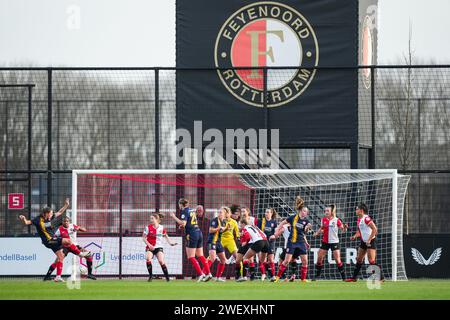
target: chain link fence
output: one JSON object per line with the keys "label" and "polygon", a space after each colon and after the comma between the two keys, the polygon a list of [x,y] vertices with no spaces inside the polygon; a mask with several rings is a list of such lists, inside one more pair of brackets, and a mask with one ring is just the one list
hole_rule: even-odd
{"label": "chain link fence", "polygon": [[[83,68],[2,68],[0,72],[0,85],[34,84],[32,92],[31,134],[29,134],[28,93],[25,87],[0,87],[0,192],[2,200],[0,206],[0,236],[33,234],[35,230],[21,226],[16,216],[22,213],[34,217],[42,206],[49,204],[55,207],[62,205],[65,197],[71,197],[71,169],[168,169],[176,167],[176,74],[183,72],[197,73],[200,77],[206,72],[217,72],[217,70],[192,70],[169,68]],[[363,68],[319,68],[314,72],[356,72],[359,78],[358,117],[359,148],[355,151],[351,146],[335,145],[326,141],[316,144],[283,147],[280,152],[282,166],[294,169],[335,168],[398,168],[401,172],[413,176],[407,196],[404,229],[405,233],[450,233],[450,227],[446,219],[450,198],[450,66],[390,66]],[[260,84],[274,87],[292,73],[292,68],[284,70],[268,68],[264,73],[268,78]],[[8,210],[7,195],[14,192],[25,193],[25,206],[23,210]],[[214,102],[214,94],[205,98],[205,109]]]}

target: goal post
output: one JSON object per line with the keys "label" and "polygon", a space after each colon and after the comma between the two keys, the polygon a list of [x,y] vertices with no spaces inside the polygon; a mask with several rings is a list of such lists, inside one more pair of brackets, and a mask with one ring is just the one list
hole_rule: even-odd
{"label": "goal post", "polygon": [[[94,272],[98,275],[118,277],[125,276],[146,276],[145,261],[145,246],[141,238],[143,229],[149,224],[150,215],[157,210],[166,215],[161,222],[168,232],[179,244],[175,247],[164,247],[168,269],[171,275],[182,278],[195,276],[185,258],[183,233],[169,216],[171,212],[179,214],[177,202],[181,196],[189,199],[192,206],[203,205],[206,211],[200,220],[204,238],[205,256],[208,256],[206,245],[210,220],[216,216],[220,207],[234,204],[251,209],[253,215],[258,219],[262,218],[266,208],[275,208],[279,215],[278,222],[294,213],[295,195],[301,195],[310,211],[309,218],[315,230],[319,229],[326,205],[333,204],[337,205],[337,216],[350,227],[346,233],[340,233],[341,256],[348,276],[352,272],[359,242],[349,240],[350,236],[357,230],[355,208],[358,203],[363,202],[369,206],[369,214],[378,226],[377,245],[377,258],[387,279],[395,281],[407,279],[403,256],[403,214],[405,197],[410,177],[398,174],[396,170],[367,170],[363,169],[331,170],[252,170],[214,169],[210,170],[73,170],[72,175],[72,221],[87,228],[87,235],[79,235],[78,243],[94,251]],[[314,239],[310,233],[307,238],[311,246],[308,258],[309,270],[308,278],[312,276],[320,242],[320,237]],[[339,279],[330,251],[325,261],[323,276],[326,280]],[[284,246],[284,239],[278,238],[276,244],[276,262]],[[233,277],[232,265],[225,270],[225,276]],[[160,271],[155,261],[156,275]],[[360,275],[367,277],[364,268]],[[75,257],[73,263],[81,263]]]}

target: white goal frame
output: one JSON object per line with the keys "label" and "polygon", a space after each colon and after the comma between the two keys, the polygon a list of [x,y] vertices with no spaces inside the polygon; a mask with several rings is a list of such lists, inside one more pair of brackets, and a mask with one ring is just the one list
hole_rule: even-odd
{"label": "white goal frame", "polygon": [[[71,217],[74,224],[77,224],[77,176],[81,174],[132,174],[158,174],[162,175],[167,174],[254,174],[268,175],[281,174],[381,174],[390,175],[392,179],[392,255],[391,259],[392,267],[392,281],[397,281],[398,263],[398,241],[397,237],[398,227],[397,223],[398,203],[397,195],[398,193],[398,173],[397,169],[279,169],[210,169],[155,169],[147,170],[133,169],[129,170],[125,169],[98,169],[100,170],[92,169],[72,170],[72,204]],[[74,255],[74,266],[76,263],[76,258]]]}

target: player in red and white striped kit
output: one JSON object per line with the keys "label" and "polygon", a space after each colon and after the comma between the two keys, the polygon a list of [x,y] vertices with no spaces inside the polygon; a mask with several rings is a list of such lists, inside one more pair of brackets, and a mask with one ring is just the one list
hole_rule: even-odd
{"label": "player in red and white striped kit", "polygon": [[[65,239],[70,239],[72,243],[76,246],[77,251],[70,247],[63,247],[63,253],[65,257],[70,253],[85,258],[88,271],[87,279],[96,280],[96,277],[92,275],[92,267],[93,261],[92,254],[87,250],[83,248],[79,245],[76,242],[75,236],[77,232],[87,232],[86,228],[71,223],[70,217],[65,216],[62,221],[62,225],[58,227],[58,228],[54,234],[55,237]],[[56,262],[50,266],[47,276],[50,276],[56,266]]]}
{"label": "player in red and white striped kit", "polygon": [[265,260],[269,251],[269,243],[265,234],[258,227],[250,225],[249,222],[248,217],[244,216],[240,219],[241,228],[241,246],[238,251],[237,255],[235,269],[236,267],[236,281],[240,282],[248,280],[241,272],[241,262],[243,262],[244,267],[249,264],[249,260],[254,257],[259,253],[261,253],[261,259]]}
{"label": "player in red and white striped kit", "polygon": [[[258,221],[256,217],[252,216],[250,208],[244,206],[241,210],[241,218],[244,217],[248,220],[248,225],[253,226],[257,226]],[[253,281],[255,278],[254,269],[255,271],[255,257],[251,257],[248,261],[248,265],[249,275],[248,273],[249,279]]]}
{"label": "player in red and white striped kit", "polygon": [[340,229],[345,232],[348,226],[343,224],[341,220],[336,216],[336,207],[333,203],[332,205],[328,205],[325,209],[325,215],[322,219],[320,229],[313,235],[316,237],[322,234],[322,243],[318,253],[316,264],[316,271],[314,280],[319,278],[323,269],[323,265],[324,259],[330,249],[331,249],[337,267],[343,281],[345,280],[345,269],[340,256],[339,237],[338,233]]}
{"label": "player in red and white striped kit", "polygon": [[165,238],[169,245],[174,246],[178,244],[171,241],[164,227],[160,223],[161,217],[162,215],[158,213],[153,213],[150,218],[150,223],[145,229],[143,233],[142,238],[146,246],[146,263],[149,274],[148,282],[152,281],[153,274],[152,269],[152,261],[153,257],[156,257],[161,267],[167,282],[170,281],[167,267],[164,260],[164,256],[162,239]]}
{"label": "player in red and white striped kit", "polygon": [[376,264],[376,242],[377,228],[373,220],[368,214],[368,209],[366,204],[362,203],[356,207],[356,214],[358,217],[357,223],[358,229],[354,236],[350,238],[353,241],[357,239],[357,238],[361,238],[360,246],[359,246],[357,255],[356,264],[352,278],[346,279],[346,282],[356,282],[366,254],[367,254],[370,265],[378,266],[380,274],[380,280],[384,280],[384,278],[381,270],[381,266]]}

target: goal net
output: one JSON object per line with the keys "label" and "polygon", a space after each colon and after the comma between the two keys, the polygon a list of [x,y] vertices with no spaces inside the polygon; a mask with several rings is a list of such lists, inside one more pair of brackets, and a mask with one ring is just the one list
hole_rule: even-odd
{"label": "goal net", "polygon": [[[72,222],[88,229],[87,234],[78,233],[77,243],[94,253],[94,273],[98,276],[129,277],[147,276],[145,248],[141,233],[150,222],[150,215],[156,211],[166,215],[160,222],[176,245],[171,246],[163,240],[166,265],[171,276],[179,278],[195,277],[195,272],[186,259],[184,233],[169,215],[172,211],[179,216],[178,199],[187,198],[192,206],[203,205],[205,213],[198,217],[198,224],[203,232],[205,258],[208,254],[206,247],[210,221],[216,217],[221,206],[237,205],[250,208],[254,217],[261,220],[267,208],[274,208],[278,213],[278,221],[282,220],[295,212],[295,197],[300,194],[309,210],[309,217],[314,231],[318,230],[327,205],[335,203],[338,217],[349,226],[348,230],[339,234],[342,260],[346,273],[350,276],[356,261],[356,255],[359,241],[351,241],[350,237],[357,231],[355,207],[362,202],[367,204],[371,216],[378,228],[377,243],[377,260],[386,279],[399,280],[407,279],[404,265],[402,239],[404,200],[410,176],[401,176],[394,170],[172,170],[74,170],[72,180]],[[314,238],[312,234],[308,234],[307,239],[311,246],[308,256],[308,278],[312,278],[319,248],[321,244],[321,237]],[[330,251],[324,262],[322,279],[341,279]],[[286,243],[281,236],[276,242],[276,263]],[[234,278],[234,264],[225,267],[224,277]],[[153,260],[153,275],[161,275],[162,271],[158,262]],[[360,277],[367,277],[366,267],[362,267]],[[84,262],[74,258],[75,267]],[[212,267],[213,276],[217,267],[216,261]],[[291,272],[299,272],[293,264]]]}

